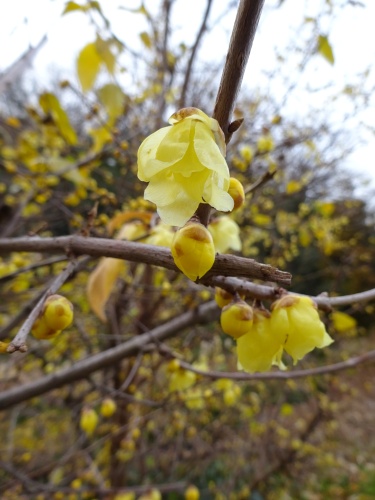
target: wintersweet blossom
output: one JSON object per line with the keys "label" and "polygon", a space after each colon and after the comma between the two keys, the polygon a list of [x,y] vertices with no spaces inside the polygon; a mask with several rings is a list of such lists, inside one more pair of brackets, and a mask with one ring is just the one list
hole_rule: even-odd
{"label": "wintersweet blossom", "polygon": [[271,327],[273,331],[277,331],[279,335],[284,336],[285,340],[283,347],[288,354],[293,358],[294,364],[315,348],[322,348],[331,344],[333,340],[326,331],[325,327],[320,318],[315,304],[311,298],[305,296],[287,295],[273,303],[271,317]]}
{"label": "wintersweet blossom", "polygon": [[206,203],[218,210],[226,212],[231,211],[234,205],[232,197],[228,194],[229,184],[229,171],[225,158],[225,142],[223,133],[217,121],[196,108],[183,108],[170,117],[169,122],[171,126],[165,127],[153,133],[143,141],[138,151],[138,178],[143,181],[149,182],[144,194],[145,199],[155,203],[158,213],[164,223],[182,227],[195,212],[200,203]]}
{"label": "wintersweet blossom", "polygon": [[220,253],[226,253],[230,249],[237,251],[240,251],[242,247],[240,236],[240,228],[236,222],[228,216],[223,216],[213,220],[208,226],[208,229],[211,234],[212,235],[216,251]]}
{"label": "wintersweet blossom", "polygon": [[237,351],[238,361],[241,368],[250,373],[268,371],[274,363],[280,365],[281,360],[279,355],[281,347],[286,338],[284,333],[277,330],[273,330],[271,326],[270,313],[266,310],[258,309],[254,309],[253,320],[252,326],[246,334],[237,339]]}

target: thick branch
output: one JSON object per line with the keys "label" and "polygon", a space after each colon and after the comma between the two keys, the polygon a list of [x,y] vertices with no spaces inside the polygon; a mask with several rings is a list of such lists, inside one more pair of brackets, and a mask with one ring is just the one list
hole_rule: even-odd
{"label": "thick branch", "polygon": [[226,137],[226,143],[230,138],[230,131],[228,130],[236,98],[240,88],[259,20],[264,0],[241,0],[238,9],[224,68],[217,97],[213,115],[220,125]]}
{"label": "thick branch", "polygon": [[111,366],[123,359],[131,356],[137,353],[150,342],[159,342],[179,332],[188,327],[198,323],[202,324],[218,318],[219,310],[215,302],[212,301],[184,314],[177,317],[164,324],[159,326],[148,332],[133,337],[125,343],[90,357],[78,362],[74,365],[42,378],[42,379],[5,391],[0,394],[0,410],[8,408],[16,404],[78,380],[85,378],[92,373],[106,367]]}
{"label": "thick branch", "polygon": [[[46,253],[56,253],[65,252],[69,255],[88,255],[96,257],[104,256],[111,257],[158,266],[179,272],[174,263],[170,250],[166,248],[132,242],[108,239],[88,238],[77,236],[64,236],[53,238],[25,237],[9,239],[0,239],[0,252],[22,251]],[[237,276],[274,282],[284,286],[289,286],[291,282],[291,275],[265,264],[259,263],[254,260],[227,254],[218,254],[211,270],[207,273],[206,278],[217,275],[228,276]]]}

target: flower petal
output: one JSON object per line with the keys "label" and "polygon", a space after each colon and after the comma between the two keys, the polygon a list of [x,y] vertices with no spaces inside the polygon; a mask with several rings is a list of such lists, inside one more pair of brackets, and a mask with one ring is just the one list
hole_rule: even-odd
{"label": "flower petal", "polygon": [[[143,181],[149,181],[151,177],[170,165],[159,161],[155,161],[156,157],[156,152],[160,143],[168,133],[171,128],[169,126],[160,129],[149,136],[141,143],[138,152],[138,178]],[[176,161],[174,160],[169,163],[172,164]]]}

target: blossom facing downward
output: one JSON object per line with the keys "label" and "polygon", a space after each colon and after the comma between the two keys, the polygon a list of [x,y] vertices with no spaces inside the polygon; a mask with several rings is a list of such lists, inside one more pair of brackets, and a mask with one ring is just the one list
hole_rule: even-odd
{"label": "blossom facing downward", "polygon": [[143,141],[138,151],[138,178],[143,181],[149,182],[144,194],[145,199],[155,203],[158,213],[164,223],[181,227],[188,221],[195,212],[200,203],[206,203],[217,210],[227,212],[232,210],[234,205],[232,197],[228,194],[229,184],[229,171],[225,158],[225,145],[224,136],[217,121],[196,108],[183,108],[171,116],[169,120],[171,126],[165,127],[153,133]]}
{"label": "blossom facing downward", "polygon": [[205,275],[211,268],[215,260],[215,249],[212,237],[206,227],[199,223],[192,222],[187,224],[176,232],[173,239],[171,247],[171,252],[176,265],[187,277],[193,281]]}
{"label": "blossom facing downward", "polygon": [[236,300],[223,307],[220,319],[222,330],[227,334],[237,339],[246,334],[251,328],[253,324],[253,311],[252,307],[242,300]]}
{"label": "blossom facing downward", "polygon": [[325,327],[320,318],[315,304],[311,298],[303,296],[286,295],[272,304],[271,323],[271,327],[273,331],[277,331],[279,335],[285,338],[283,346],[286,352],[293,358],[294,364],[315,348],[322,348],[331,344],[333,340],[326,331]]}
{"label": "blossom facing downward", "polygon": [[282,352],[282,344],[285,339],[285,335],[281,332],[271,329],[270,313],[266,310],[260,309],[254,309],[253,322],[252,327],[242,336],[237,341],[237,354],[239,363],[242,369],[250,373],[267,371],[271,368],[272,364],[279,364],[279,356]]}

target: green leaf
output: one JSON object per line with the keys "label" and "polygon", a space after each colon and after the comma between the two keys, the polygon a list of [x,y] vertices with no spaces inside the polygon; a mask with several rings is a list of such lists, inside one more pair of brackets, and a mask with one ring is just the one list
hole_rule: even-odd
{"label": "green leaf", "polygon": [[102,61],[102,59],[98,53],[96,43],[90,43],[83,48],[78,56],[77,61],[77,72],[80,83],[83,91],[85,92],[91,89],[93,86],[97,77]]}
{"label": "green leaf", "polygon": [[77,136],[75,131],[72,127],[70,123],[69,119],[66,113],[62,108],[59,101],[55,95],[51,93],[44,93],[40,96],[39,101],[40,105],[44,112],[50,114],[55,124],[63,137],[68,143],[73,145],[77,143]]}
{"label": "green leaf", "polygon": [[106,109],[109,118],[109,122],[112,124],[123,112],[124,108],[125,96],[123,92],[119,86],[115,84],[110,83],[105,85],[98,90],[98,96],[100,100]]}
{"label": "green leaf", "polygon": [[328,40],[328,37],[323,35],[319,35],[318,40],[318,47],[317,49],[319,54],[326,59],[329,63],[333,65],[334,63],[334,56],[332,48]]}

